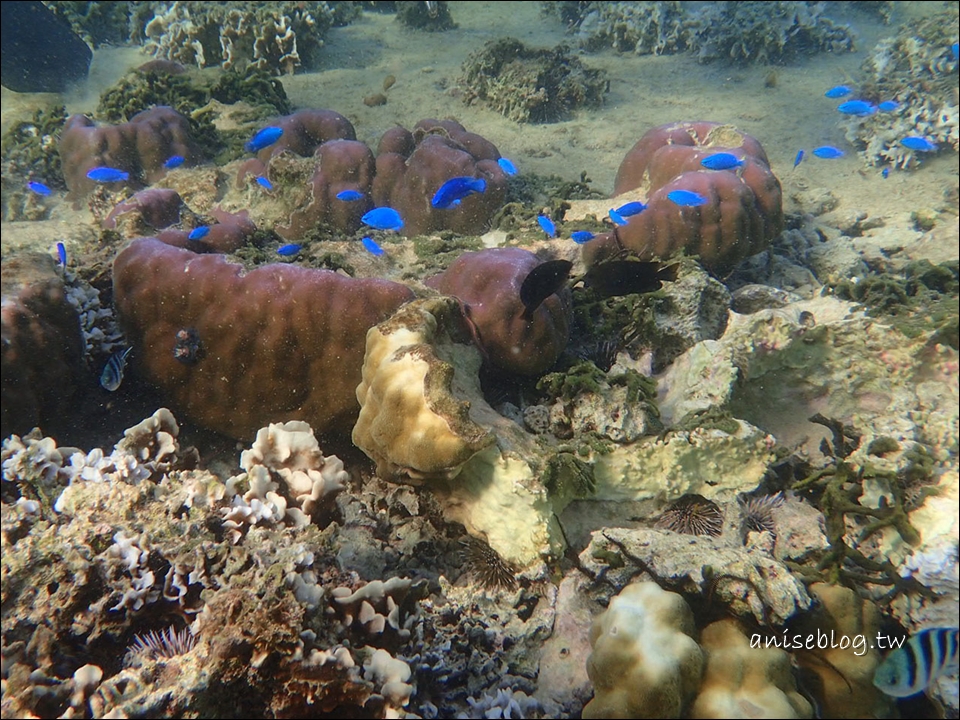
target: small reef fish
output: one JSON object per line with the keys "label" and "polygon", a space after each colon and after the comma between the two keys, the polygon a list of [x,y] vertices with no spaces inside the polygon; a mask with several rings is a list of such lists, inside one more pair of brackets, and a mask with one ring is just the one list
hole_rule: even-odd
{"label": "small reef fish", "polygon": [[683,207],[691,207],[702,206],[708,202],[706,198],[695,192],[687,190],[679,189],[671,191],[667,194],[667,198],[677,205]]}
{"label": "small reef fish", "polygon": [[890,171],[890,169],[891,168],[887,167],[883,169],[881,174],[884,179],[888,178]]}
{"label": "small reef fish", "polygon": [[931,152],[937,150],[937,145],[925,138],[917,136],[910,136],[901,139],[900,143],[909,149],[920,152]]}
{"label": "small reef fish", "polygon": [[844,97],[851,93],[851,89],[844,85],[839,85],[830,89],[824,93],[825,97],[833,99]]}
{"label": "small reef fish", "polygon": [[943,675],[956,671],[958,667],[958,628],[928,628],[917,633],[898,648],[891,651],[876,669],[872,683],[885,694],[895,697],[904,698],[919,694],[931,686]]}
{"label": "small reef fish", "polygon": [[837,109],[840,113],[863,117],[876,113],[877,109],[873,104],[862,100],[853,100],[840,104]]}
{"label": "small reef fish", "polygon": [[505,174],[509,176],[513,176],[517,175],[518,171],[515,165],[508,158],[502,157],[497,160],[498,164]]}
{"label": "small reef fish", "polygon": [[374,228],[380,230],[400,230],[403,226],[403,221],[399,213],[391,207],[384,207],[374,208],[362,216],[361,222]]}
{"label": "small reef fish", "polygon": [[373,255],[378,257],[385,254],[385,250],[375,241],[370,236],[366,236],[362,238],[361,242],[365,249]]}
{"label": "small reef fish", "polygon": [[200,240],[208,235],[210,231],[210,226],[200,226],[193,229],[188,235],[188,239],[194,241]]}
{"label": "small reef fish", "polygon": [[877,107],[878,110],[884,112],[890,112],[896,110],[900,105],[898,102],[890,100],[879,103]]}
{"label": "small reef fish", "polygon": [[672,282],[677,279],[679,268],[678,262],[667,265],[661,262],[653,261],[612,260],[592,266],[584,276],[584,282],[601,298],[605,298],[637,293],[649,293],[660,289],[663,282]]}
{"label": "small reef fish", "polygon": [[621,226],[629,224],[628,222],[618,211],[611,208],[608,212],[608,215],[613,222],[617,225]]}
{"label": "small reef fish", "polygon": [[273,190],[274,187],[271,181],[267,178],[263,176],[257,176],[256,181],[260,186],[267,190]]}
{"label": "small reef fish", "polygon": [[29,190],[38,195],[44,196],[48,196],[52,194],[51,189],[43,183],[36,181],[27,182],[27,186]]}
{"label": "small reef fish", "polygon": [[845,153],[841,150],[832,146],[822,146],[813,150],[814,155],[822,159],[834,159],[843,157]]}
{"label": "small reef fish", "polygon": [[707,169],[716,170],[725,170],[740,167],[744,164],[743,160],[738,158],[731,153],[721,152],[709,156],[702,159],[700,164]]}
{"label": "small reef fish", "polygon": [[524,320],[530,320],[534,311],[549,297],[561,289],[568,281],[573,264],[569,261],[563,259],[547,261],[542,263],[531,270],[521,284],[519,296],[525,310],[521,316]]}
{"label": "small reef fish", "polygon": [[247,151],[252,152],[256,152],[277,142],[284,132],[282,128],[277,126],[268,126],[257,132],[244,146]]}
{"label": "small reef fish", "polygon": [[100,383],[102,387],[108,391],[113,392],[118,389],[123,379],[128,356],[133,348],[127,348],[124,350],[115,352],[108,360],[101,374]]}
{"label": "small reef fish", "polygon": [[624,218],[639,214],[645,210],[647,206],[643,203],[639,201],[634,201],[632,202],[628,202],[616,209],[616,211],[620,216]]}
{"label": "small reef fish", "polygon": [[58,258],[58,264],[60,265],[61,269],[65,269],[67,264],[67,254],[65,246],[63,242],[58,242],[56,246]]}
{"label": "small reef fish", "polygon": [[302,245],[291,243],[280,246],[276,251],[279,256],[289,257],[298,254],[302,248]]}
{"label": "small reef fish", "polygon": [[185,161],[184,156],[174,155],[164,162],[164,167],[167,169],[174,169],[181,166]]}
{"label": "small reef fish", "polygon": [[364,194],[356,190],[343,190],[335,196],[337,199],[345,202],[351,202],[363,199]]}
{"label": "small reef fish", "polygon": [[954,59],[956,61],[960,60],[960,43],[953,43],[951,47],[951,51]]}
{"label": "small reef fish", "polygon": [[804,157],[805,151],[802,149],[797,152],[793,166],[795,168],[800,164]]}
{"label": "small reef fish", "polygon": [[571,233],[571,239],[577,244],[583,244],[592,240],[595,236],[592,232],[583,230],[579,231],[575,231]]}
{"label": "small reef fish", "polygon": [[538,223],[548,237],[553,238],[557,236],[556,227],[553,221],[549,217],[542,215],[538,215],[537,219]]}
{"label": "small reef fish", "polygon": [[90,179],[100,183],[111,183],[125,181],[129,180],[129,173],[115,168],[105,167],[95,167],[87,172],[86,176]]}
{"label": "small reef fish", "polygon": [[486,188],[486,181],[482,178],[476,178],[464,176],[449,179],[437,190],[431,201],[433,207],[439,209],[448,209],[456,204],[460,200],[474,193],[483,193]]}

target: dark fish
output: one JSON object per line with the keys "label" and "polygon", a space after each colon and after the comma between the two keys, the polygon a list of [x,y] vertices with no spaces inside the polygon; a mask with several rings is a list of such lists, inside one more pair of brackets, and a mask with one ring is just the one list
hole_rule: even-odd
{"label": "dark fish", "polygon": [[548,237],[552,238],[556,237],[556,227],[553,221],[549,217],[542,215],[538,215],[537,220],[539,224]]}
{"label": "dark fish", "polygon": [[830,89],[824,93],[825,97],[833,99],[843,97],[850,94],[852,90],[848,87],[843,85],[839,85]]}
{"label": "dark fish", "polygon": [[369,211],[361,217],[361,221],[365,224],[379,230],[400,230],[403,226],[403,221],[399,213],[395,210],[389,207],[383,206]]}
{"label": "dark fish", "polygon": [[164,167],[168,169],[172,169],[176,168],[180,166],[185,162],[184,156],[174,155],[167,160],[164,164]]}
{"label": "dark fish", "polygon": [[513,176],[517,175],[518,171],[514,164],[508,159],[504,157],[498,159],[498,164],[505,174],[509,176]]}
{"label": "dark fish", "polygon": [[716,170],[724,170],[742,166],[744,161],[731,153],[724,152],[720,152],[701,159],[701,165],[707,169]]}
{"label": "dark fish", "polygon": [[101,374],[100,383],[103,388],[111,392],[117,391],[123,379],[126,363],[132,348],[127,348],[124,350],[116,352],[110,357]]}
{"label": "dark fish", "polygon": [[347,189],[337,193],[336,198],[339,200],[346,202],[350,202],[359,200],[363,198],[364,194],[356,190]]}
{"label": "dark fish", "polygon": [[832,146],[822,146],[813,150],[814,155],[822,159],[834,159],[842,157],[845,153],[841,150]]}
{"label": "dark fish", "polygon": [[860,100],[853,100],[840,104],[837,109],[840,113],[858,116],[868,116],[876,112],[877,108],[872,104],[866,101]]}
{"label": "dark fish", "polygon": [[67,253],[63,242],[58,242],[56,246],[58,257],[58,261],[61,268],[65,270],[67,263]]}
{"label": "dark fish", "polygon": [[263,176],[257,176],[256,181],[260,186],[267,190],[273,190],[274,187],[271,181],[267,178]]}
{"label": "dark fish", "polygon": [[540,264],[531,270],[521,284],[519,298],[525,309],[521,317],[526,320],[530,320],[534,311],[549,297],[561,289],[568,282],[573,264],[566,260],[551,260]]}
{"label": "dark fish", "polygon": [[482,178],[476,178],[464,176],[449,179],[438,189],[432,199],[431,204],[436,209],[447,209],[454,206],[458,201],[474,193],[483,193],[486,188],[486,181]]}
{"label": "dark fish", "polygon": [[291,243],[280,246],[277,250],[277,254],[286,257],[293,256],[300,252],[302,245]]}
{"label": "dark fish", "polygon": [[245,149],[250,152],[256,152],[277,142],[283,134],[283,128],[276,126],[269,126],[262,129],[255,134],[252,139],[245,144]]}
{"label": "dark fish", "polygon": [[793,167],[796,168],[800,164],[803,159],[805,153],[803,149],[800,149],[797,153]]}
{"label": "dark fish", "polygon": [[115,168],[105,167],[97,167],[87,171],[86,176],[90,179],[100,183],[109,183],[125,181],[129,179],[129,173]]}
{"label": "dark fish", "polygon": [[584,282],[602,298],[638,293],[653,292],[661,288],[663,282],[674,282],[678,277],[679,263],[666,264],[656,261],[611,260],[593,266],[584,277]]}
{"label": "dark fish", "polygon": [[902,138],[901,144],[911,150],[922,152],[931,152],[937,150],[937,145],[925,138],[916,136]]}
{"label": "dark fish", "polygon": [[904,698],[918,694],[930,687],[942,676],[956,672],[958,665],[958,628],[927,628],[912,636],[902,645],[888,654],[876,669],[873,679],[873,685],[889,696]]}
{"label": "dark fish", "polygon": [[706,204],[708,201],[704,196],[692,191],[680,189],[672,191],[667,194],[667,198],[677,205],[683,207],[694,207]]}
{"label": "dark fish", "polygon": [[369,236],[367,236],[362,238],[362,244],[366,250],[370,252],[373,255],[378,257],[385,254],[385,250]]}
{"label": "dark fish", "polygon": [[32,181],[27,183],[28,189],[38,195],[44,196],[48,196],[52,194],[52,192],[50,188],[44,184],[36,181]]}
{"label": "dark fish", "polygon": [[877,106],[878,110],[885,112],[890,112],[896,110],[901,105],[897,102],[891,100],[882,102]]}
{"label": "dark fish", "polygon": [[200,240],[208,235],[210,231],[210,226],[200,226],[193,229],[188,235],[188,239],[194,241]]}
{"label": "dark fish", "polygon": [[617,210],[611,209],[607,212],[610,218],[615,224],[620,226],[627,225],[628,222]]}
{"label": "dark fish", "polygon": [[593,239],[596,236],[591,232],[583,230],[579,231],[575,231],[571,233],[571,238],[575,243],[579,244],[583,244]]}
{"label": "dark fish", "polygon": [[632,202],[628,202],[616,209],[616,211],[620,216],[624,218],[639,214],[645,210],[647,206],[643,203],[639,201],[634,201]]}

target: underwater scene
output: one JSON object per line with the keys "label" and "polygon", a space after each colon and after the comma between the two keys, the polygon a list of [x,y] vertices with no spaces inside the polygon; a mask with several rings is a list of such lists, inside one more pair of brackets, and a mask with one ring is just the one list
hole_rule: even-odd
{"label": "underwater scene", "polygon": [[960,595],[960,269],[960,52],[957,2],[52,2],[1,2],[2,327],[0,535],[2,718],[958,718]]}

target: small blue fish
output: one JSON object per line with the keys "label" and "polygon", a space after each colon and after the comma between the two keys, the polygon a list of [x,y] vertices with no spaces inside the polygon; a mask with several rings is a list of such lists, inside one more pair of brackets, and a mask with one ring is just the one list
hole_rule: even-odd
{"label": "small blue fish", "polygon": [[884,179],[886,179],[889,177],[890,169],[891,168],[887,167],[883,169],[881,174]]}
{"label": "small blue fish", "polygon": [[540,226],[547,235],[548,237],[553,238],[557,236],[556,227],[553,221],[549,217],[542,215],[538,215],[537,220]]}
{"label": "small blue fish", "polygon": [[208,235],[210,231],[210,226],[198,226],[191,231],[188,235],[188,239],[194,241],[200,240]]}
{"label": "small blue fish", "polygon": [[822,146],[813,150],[814,155],[822,159],[834,159],[842,157],[845,153],[841,150],[832,146]]}
{"label": "small blue fish", "polygon": [[509,176],[513,176],[517,175],[518,171],[515,165],[508,159],[504,157],[498,159],[498,164],[505,174]]}
{"label": "small blue fish", "polygon": [[592,232],[583,230],[579,231],[575,231],[571,233],[571,239],[577,244],[583,244],[592,240],[595,236]]}
{"label": "small blue fish", "polygon": [[804,157],[805,152],[802,148],[797,152],[793,166],[795,168],[800,164]]}
{"label": "small blue fish", "polygon": [[622,218],[630,217],[639,214],[645,210],[647,206],[643,203],[639,201],[634,201],[632,202],[628,202],[616,209],[616,211]]}
{"label": "small blue fish", "polygon": [[920,152],[931,152],[937,150],[937,145],[925,138],[917,136],[910,136],[901,139],[900,143],[909,149]]}
{"label": "small blue fish", "polygon": [[623,226],[628,224],[628,222],[617,210],[611,209],[608,212],[610,219],[617,225]]}
{"label": "small blue fish", "polygon": [[379,230],[400,230],[403,226],[403,221],[399,213],[391,207],[380,207],[369,211],[361,217],[361,221],[365,224]]}
{"label": "small blue fish", "polygon": [[941,676],[956,672],[960,659],[958,655],[958,628],[941,627],[924,629],[910,637],[906,642],[890,652],[875,670],[872,684],[889,696],[904,698],[919,694],[935,684]]}
{"label": "small blue fish", "polygon": [[44,196],[48,196],[52,194],[52,192],[50,188],[44,184],[36,181],[32,181],[27,183],[28,189],[38,195]]}
{"label": "small blue fish", "polygon": [[667,198],[677,205],[683,207],[692,207],[701,206],[709,202],[704,196],[692,191],[679,189],[671,191],[667,194]]}
{"label": "small blue fish", "polygon": [[255,134],[252,139],[245,144],[245,149],[250,152],[256,152],[277,142],[284,132],[282,128],[277,126],[269,126],[262,129]]}
{"label": "small blue fish", "polygon": [[378,257],[384,255],[385,253],[384,249],[369,236],[364,236],[361,241],[365,249],[373,255]]}
{"label": "small blue fish", "polygon": [[109,358],[101,374],[100,383],[102,387],[108,391],[113,392],[117,390],[122,382],[127,360],[132,348],[126,348],[125,350],[117,351]]}
{"label": "small blue fish", "polygon": [[482,178],[476,178],[464,176],[449,179],[437,190],[431,201],[433,207],[439,209],[447,209],[454,206],[456,202],[474,193],[483,193],[486,188],[486,181]]}
{"label": "small blue fish", "polygon": [[111,183],[125,181],[129,180],[129,173],[115,168],[105,167],[95,167],[87,172],[86,176],[90,179],[100,183]]}
{"label": "small blue fish", "polygon": [[164,164],[164,167],[168,169],[173,169],[181,166],[185,161],[185,157],[178,155],[174,155],[167,160]]}
{"label": "small blue fish", "polygon": [[286,257],[294,256],[299,253],[303,246],[293,243],[280,246],[277,250],[277,254]]}
{"label": "small blue fish", "polygon": [[745,162],[731,153],[724,152],[720,152],[701,159],[701,165],[707,169],[716,170],[724,170],[741,167]]}
{"label": "small blue fish", "polygon": [[257,176],[256,181],[260,186],[267,190],[273,190],[274,187],[271,181],[267,178],[263,176]]}
{"label": "small blue fish", "polygon": [[58,261],[61,269],[66,269],[67,261],[67,254],[65,246],[63,242],[58,242],[56,246],[58,257]]}
{"label": "small blue fish", "polygon": [[359,200],[364,198],[364,194],[356,190],[344,190],[336,194],[336,198],[342,201],[351,202]]}
{"label": "small blue fish", "polygon": [[953,43],[951,47],[951,51],[955,61],[960,60],[960,43]]}
{"label": "small blue fish", "polygon": [[840,113],[863,117],[876,113],[877,109],[873,104],[862,100],[853,100],[840,104],[837,109]]}
{"label": "small blue fish", "polygon": [[824,93],[825,97],[833,99],[844,97],[850,94],[852,90],[848,87],[841,84],[830,89]]}
{"label": "small blue fish", "polygon": [[879,103],[877,107],[879,111],[886,112],[891,112],[895,110],[900,107],[899,103],[895,101],[890,100]]}

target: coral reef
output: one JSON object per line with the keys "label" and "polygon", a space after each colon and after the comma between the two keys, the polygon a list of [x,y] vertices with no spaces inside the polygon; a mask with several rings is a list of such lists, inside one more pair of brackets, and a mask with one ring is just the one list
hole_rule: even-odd
{"label": "coral reef", "polygon": [[5,133],[0,141],[0,162],[2,166],[0,177],[0,203],[3,219],[8,221],[41,219],[47,216],[47,207],[35,194],[27,191],[24,185],[31,180],[39,180],[52,189],[61,189],[64,185],[60,156],[57,150],[57,138],[66,119],[64,106],[55,106],[50,108],[37,110],[30,121],[16,123]]}
{"label": "coral reef", "polygon": [[464,102],[471,104],[481,100],[506,117],[516,122],[546,123],[566,119],[578,108],[599,108],[610,85],[604,71],[588,68],[564,46],[551,49],[532,49],[512,37],[488,42],[483,49],[469,56],[463,64],[463,74],[459,81],[464,90],[463,95]]}
{"label": "coral reef", "polygon": [[[329,271],[274,264],[248,272],[216,255],[200,255],[150,239],[136,240],[117,256],[114,265],[114,299],[125,333],[137,349],[137,369],[166,392],[179,409],[203,425],[236,438],[246,437],[268,422],[304,419],[319,433],[345,432],[359,410],[354,390],[359,383],[367,329],[383,320],[413,294],[406,286],[379,279],[354,279]],[[193,327],[205,351],[200,361],[187,366],[174,356],[177,331],[184,327]],[[322,387],[312,382],[313,377],[324,377]]]}
{"label": "coral reef", "polygon": [[[727,273],[741,260],[762,250],[784,228],[780,183],[771,171],[765,154],[758,141],[728,125],[706,122],[685,122],[660,126],[647,132],[626,155],[618,170],[614,196],[637,188],[646,200],[646,209],[609,234],[599,236],[583,247],[584,261],[589,265],[627,250],[644,259],[665,258],[681,250],[697,256],[704,267],[717,274]],[[703,167],[699,161],[717,152],[729,152],[741,159],[744,165],[730,170],[712,171]],[[695,192],[707,201],[701,208],[678,207],[667,195],[679,189]]]}
{"label": "coral reef", "polygon": [[154,183],[167,172],[164,163],[175,155],[183,156],[190,163],[197,163],[203,155],[191,137],[190,123],[185,117],[169,107],[156,107],[136,114],[129,122],[111,126],[98,126],[85,115],[73,115],[68,118],[61,134],[59,146],[66,186],[75,198],[84,197],[99,184],[86,176],[94,167],[110,167],[129,173],[128,182],[134,186]]}
{"label": "coral reef", "polygon": [[434,32],[456,29],[457,25],[453,20],[448,3],[441,0],[436,2],[425,2],[406,0],[399,0],[396,4],[396,18],[398,22],[409,28]]}

